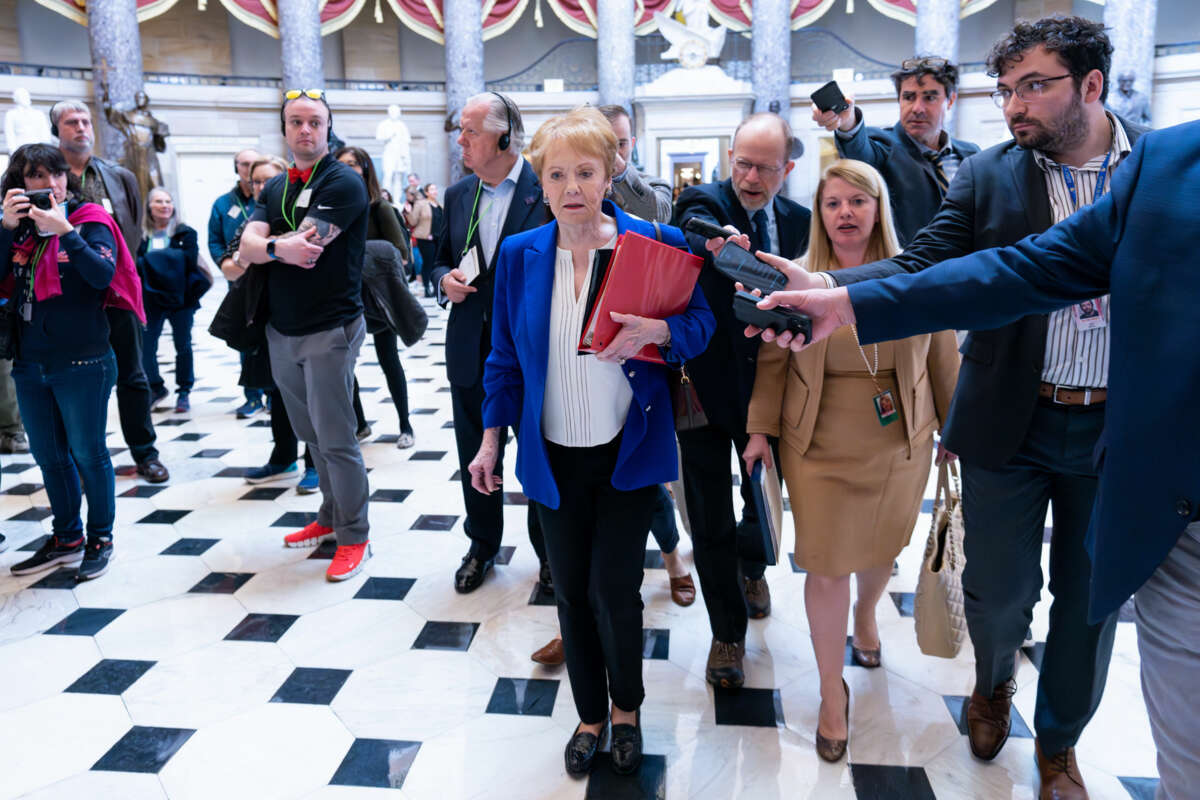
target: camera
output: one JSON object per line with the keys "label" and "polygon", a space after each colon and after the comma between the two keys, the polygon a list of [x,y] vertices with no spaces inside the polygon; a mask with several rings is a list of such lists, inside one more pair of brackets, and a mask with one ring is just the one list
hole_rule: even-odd
{"label": "camera", "polygon": [[33,206],[43,210],[50,210],[54,207],[55,203],[53,196],[53,191],[50,187],[45,189],[31,190],[25,190],[24,193],[30,200]]}

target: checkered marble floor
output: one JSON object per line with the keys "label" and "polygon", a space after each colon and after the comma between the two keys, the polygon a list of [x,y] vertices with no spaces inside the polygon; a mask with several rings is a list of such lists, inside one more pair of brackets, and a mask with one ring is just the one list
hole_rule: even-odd
{"label": "checkered marble floor", "polygon": [[[293,481],[251,488],[241,476],[270,452],[267,419],[235,420],[237,357],[205,333],[217,297],[211,297],[197,319],[197,382],[190,415],[157,414],[159,445],[173,478],[161,487],[118,476],[116,562],[102,579],[76,587],[70,570],[17,578],[7,571],[49,531],[47,500],[31,456],[4,456],[0,517],[12,547],[0,559],[0,797],[72,798],[437,798],[881,798],[1036,798],[1032,720],[1041,644],[1020,656],[1013,736],[994,764],[972,759],[958,718],[973,677],[970,647],[952,662],[921,656],[913,634],[912,597],[929,517],[925,512],[879,611],[884,669],[845,668],[853,699],[848,762],[824,765],[813,750],[819,693],[803,604],[803,577],[784,564],[768,569],[774,613],[749,625],[745,690],[715,693],[702,679],[710,635],[701,601],[684,610],[672,604],[658,551],[647,550],[645,580],[645,761],[638,775],[621,780],[602,762],[586,782],[564,774],[561,751],[577,720],[564,670],[539,667],[528,656],[556,633],[555,610],[535,593],[537,562],[526,537],[524,496],[508,493],[502,562],[479,591],[463,597],[453,592],[452,575],[466,546],[443,352],[445,315],[433,305],[426,340],[403,353],[417,442],[413,451],[395,448],[398,424],[368,337],[357,372],[374,434],[364,448],[372,489],[370,515],[375,556],[357,578],[333,585],[322,578],[330,552],[284,549],[281,535],[313,518],[319,496],[298,496]],[[1156,784],[1154,753],[1140,691],[1134,625],[1119,623],[1106,695],[1077,750],[1083,774],[1096,800],[1150,799]],[[118,467],[129,464],[112,402],[108,438]],[[1045,638],[1047,602],[1035,615],[1034,638]],[[174,359],[164,336],[161,360]]]}

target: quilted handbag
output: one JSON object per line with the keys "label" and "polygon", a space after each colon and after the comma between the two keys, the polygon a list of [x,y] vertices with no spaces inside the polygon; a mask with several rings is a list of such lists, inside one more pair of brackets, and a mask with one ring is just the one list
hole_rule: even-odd
{"label": "quilted handbag", "polygon": [[[965,562],[963,551],[964,527],[960,485],[957,469],[951,462],[940,465],[933,511],[933,519],[915,595],[914,612],[917,641],[922,654],[951,659],[957,655],[967,634],[967,629],[963,606],[962,573]],[[950,486],[952,476],[954,487]]]}

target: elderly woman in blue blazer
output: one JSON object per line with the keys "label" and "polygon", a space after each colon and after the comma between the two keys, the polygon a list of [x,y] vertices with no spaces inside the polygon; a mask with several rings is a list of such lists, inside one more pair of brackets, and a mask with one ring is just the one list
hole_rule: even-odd
{"label": "elderly woman in blue blazer", "polygon": [[[675,368],[704,350],[716,323],[700,291],[695,289],[686,312],[661,320],[614,314],[623,327],[610,345],[596,356],[577,356],[596,250],[614,247],[618,234],[631,231],[654,238],[654,226],[624,213],[605,198],[611,186],[618,141],[598,110],[584,107],[547,121],[533,138],[531,160],[556,221],[505,239],[496,266],[492,350],[485,364],[484,441],[470,468],[474,488],[487,494],[500,488],[494,472],[499,436],[506,425],[518,427],[517,477],[539,513],[555,588],[569,678],[581,722],[564,750],[569,774],[586,775],[602,742],[611,707],[612,767],[622,775],[636,771],[642,759],[642,742],[638,711],[643,699],[641,586],[645,541],[659,484],[675,479],[677,470],[673,412],[667,384],[670,368],[629,359],[647,344],[656,344],[667,363]],[[662,240],[681,249],[688,247],[679,229],[661,225]]]}

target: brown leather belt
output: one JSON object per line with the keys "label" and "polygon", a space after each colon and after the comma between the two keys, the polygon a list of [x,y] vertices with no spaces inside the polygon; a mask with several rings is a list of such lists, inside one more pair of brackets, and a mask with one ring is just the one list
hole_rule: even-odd
{"label": "brown leather belt", "polygon": [[1074,388],[1042,382],[1039,389],[1039,396],[1050,400],[1056,404],[1075,406],[1088,406],[1105,403],[1107,394],[1107,389]]}

